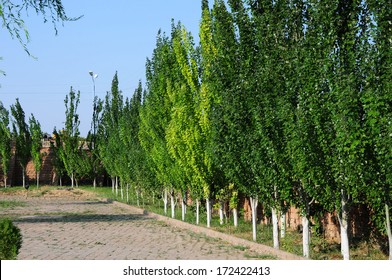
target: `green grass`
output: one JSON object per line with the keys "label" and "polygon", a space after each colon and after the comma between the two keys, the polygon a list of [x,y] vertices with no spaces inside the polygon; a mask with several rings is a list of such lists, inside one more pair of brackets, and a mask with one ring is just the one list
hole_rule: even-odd
{"label": "green grass", "polygon": [[14,209],[12,208],[18,207],[22,207],[26,205],[25,203],[20,201],[6,200],[1,200],[0,203],[0,208],[6,209],[7,208]]}

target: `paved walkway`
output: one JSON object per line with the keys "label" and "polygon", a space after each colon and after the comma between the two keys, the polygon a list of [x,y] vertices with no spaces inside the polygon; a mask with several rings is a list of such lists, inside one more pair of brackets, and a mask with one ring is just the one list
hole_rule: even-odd
{"label": "paved walkway", "polygon": [[[196,232],[189,226],[178,226],[165,222],[153,215],[147,215],[139,209],[119,203],[106,202],[91,198],[80,200],[77,196],[45,197],[2,196],[0,193],[0,200],[22,201],[23,205],[2,209],[1,216],[11,216],[16,220],[15,224],[22,230],[23,242],[18,258],[28,260],[130,260],[134,259],[147,260],[206,259],[250,259],[265,258],[266,256],[248,246],[240,246],[230,241],[206,235],[203,230]],[[182,224],[178,220],[172,222]]]}

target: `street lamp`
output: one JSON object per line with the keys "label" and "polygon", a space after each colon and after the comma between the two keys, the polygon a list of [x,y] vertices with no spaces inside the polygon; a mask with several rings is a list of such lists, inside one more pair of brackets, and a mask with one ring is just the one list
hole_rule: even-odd
{"label": "street lamp", "polygon": [[[91,76],[93,83],[93,117],[92,124],[93,134],[91,140],[91,149],[94,150],[95,148],[96,135],[97,123],[97,110],[95,86],[95,80],[98,76],[98,74],[96,74],[92,71],[89,71],[89,75]],[[93,184],[94,188],[96,187],[95,166],[94,167],[94,177]],[[94,153],[92,153],[92,156],[94,156]]]}
{"label": "street lamp", "polygon": [[96,74],[92,71],[89,71],[90,76],[92,77],[93,85],[94,103],[95,101],[95,79],[98,78],[98,74]]}

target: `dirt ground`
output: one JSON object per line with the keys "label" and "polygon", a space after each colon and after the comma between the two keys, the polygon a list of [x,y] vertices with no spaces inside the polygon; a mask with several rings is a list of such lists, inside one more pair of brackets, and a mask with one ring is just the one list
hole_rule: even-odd
{"label": "dirt ground", "polygon": [[120,203],[100,199],[90,192],[77,189],[42,189],[38,192],[31,190],[26,196],[26,191],[12,192],[0,192],[0,201],[12,201],[11,206],[1,209],[1,216],[12,217],[22,233],[23,242],[18,259],[37,260],[130,260],[134,259],[143,260],[171,260],[182,259],[201,260],[215,259],[219,260],[232,259],[298,259],[299,257],[255,243],[239,239],[206,229],[154,214],[150,214],[140,209]]}

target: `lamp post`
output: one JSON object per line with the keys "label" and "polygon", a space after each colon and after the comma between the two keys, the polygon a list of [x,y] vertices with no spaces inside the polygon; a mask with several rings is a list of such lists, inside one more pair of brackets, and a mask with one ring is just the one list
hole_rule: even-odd
{"label": "lamp post", "polygon": [[94,102],[95,104],[95,79],[98,78],[98,74],[96,74],[92,71],[89,71],[90,76],[92,77],[93,85]]}
{"label": "lamp post", "polygon": [[[92,71],[89,71],[89,75],[91,76],[93,83],[93,114],[92,127],[93,133],[91,137],[91,143],[92,155],[94,158],[94,153],[96,137],[97,119],[97,107],[96,100],[95,83],[95,79],[99,76]],[[96,186],[96,179],[95,175],[96,171],[94,166],[94,178],[93,183],[94,189]]]}

